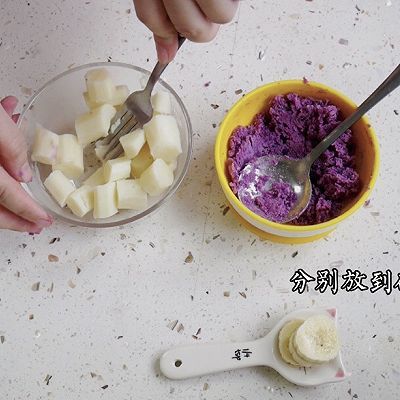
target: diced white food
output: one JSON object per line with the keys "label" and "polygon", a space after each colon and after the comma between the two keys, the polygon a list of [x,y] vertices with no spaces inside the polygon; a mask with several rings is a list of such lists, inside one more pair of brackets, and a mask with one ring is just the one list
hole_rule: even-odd
{"label": "diced white food", "polygon": [[120,126],[121,122],[121,118],[118,118],[114,120],[110,127],[109,131],[113,134],[115,133],[116,129]]}
{"label": "diced white food", "polygon": [[119,105],[115,106],[116,112],[119,113],[123,111],[125,112],[126,111],[125,108],[124,104]]}
{"label": "diced white food", "polygon": [[169,167],[171,168],[172,172],[175,172],[176,169],[178,164],[177,161],[177,159],[175,159],[175,160],[169,163],[168,164]]}
{"label": "diced white food", "polygon": [[82,148],[78,142],[76,136],[71,134],[65,134],[59,136],[59,140],[56,159],[52,167],[53,171],[58,170],[62,171],[67,177],[71,179],[75,179],[79,177],[84,171],[83,152]]}
{"label": "diced white food", "polygon": [[100,106],[101,104],[95,102],[90,99],[88,92],[84,92],[83,95],[85,102],[87,106],[90,110],[92,110]]}
{"label": "diced white food", "polygon": [[150,149],[146,143],[142,148],[139,153],[136,157],[132,159],[131,164],[131,177],[135,178],[139,178],[143,172],[144,171],[152,164],[154,160],[150,153]]}
{"label": "diced white food", "polygon": [[154,113],[159,114],[171,114],[172,109],[171,108],[171,99],[169,93],[162,91],[156,93],[151,97],[151,101],[153,108]]}
{"label": "diced white food", "polygon": [[138,180],[129,179],[117,181],[117,196],[118,202],[117,204],[119,209],[144,210],[147,206],[147,194],[141,187]]}
{"label": "diced white food", "polygon": [[94,141],[102,137],[107,136],[112,118],[115,116],[116,111],[114,107],[108,104],[104,104],[77,118],[75,122],[75,127],[78,140],[81,145],[85,145]]}
{"label": "diced white food", "polygon": [[84,99],[88,108],[92,110],[93,109],[98,107],[104,104],[109,104],[116,107],[122,105],[125,101],[129,95],[129,90],[127,86],[125,85],[118,85],[120,86],[116,86],[114,96],[106,102],[96,102],[91,99],[88,92],[83,92]]}
{"label": "diced white food", "polygon": [[173,173],[171,169],[165,161],[161,159],[157,159],[140,175],[139,181],[141,186],[149,195],[153,196],[157,196],[164,192],[166,189],[172,185],[174,178]]}
{"label": "diced white food", "polygon": [[126,100],[129,95],[129,88],[125,85],[118,85],[120,86],[116,86],[116,90],[114,98],[112,99],[110,104],[114,106],[118,106],[123,104]]}
{"label": "diced white food", "polygon": [[82,183],[85,185],[90,186],[92,187],[105,184],[106,182],[104,177],[103,168],[104,167],[100,167]]}
{"label": "diced white food", "polygon": [[145,136],[150,148],[150,151],[154,159],[160,158],[167,162],[171,162],[176,159],[178,155],[182,153],[179,129],[175,117],[168,115],[155,115],[150,122],[144,125]]}
{"label": "diced white food", "polygon": [[130,177],[131,169],[131,160],[123,157],[111,160],[110,160],[105,163],[103,167],[104,178],[106,182],[110,182],[128,178]]}
{"label": "diced white food", "polygon": [[44,182],[44,185],[46,188],[61,207],[65,207],[67,199],[72,192],[75,191],[75,187],[74,183],[70,180],[60,171],[56,169],[56,171],[51,172]]}
{"label": "diced white food", "polygon": [[145,143],[145,135],[143,129],[137,129],[125,135],[120,138],[120,142],[124,150],[125,156],[130,159],[132,159],[138,155]]}
{"label": "diced white food", "polygon": [[41,127],[37,127],[35,132],[35,136],[34,141],[32,147],[32,160],[38,162],[45,164],[52,165],[56,159],[59,136],[55,133]]}
{"label": "diced white food", "polygon": [[107,218],[117,213],[118,211],[117,207],[117,203],[116,182],[110,182],[103,185],[96,186],[93,191],[94,195],[94,206],[93,217],[96,219],[103,218]]}
{"label": "diced white food", "polygon": [[84,185],[79,188],[70,194],[67,200],[67,206],[76,216],[81,217],[85,216],[89,212],[93,209],[94,205],[93,187]]}
{"label": "diced white food", "polygon": [[110,73],[104,68],[94,69],[87,72],[85,76],[88,96],[92,102],[102,104],[109,103],[111,99],[115,96],[116,89],[111,77]]}
{"label": "diced white food", "polygon": [[96,157],[101,161],[103,161],[104,157],[105,154],[108,148],[108,146],[106,145],[97,145],[96,143],[95,151],[94,149]]}

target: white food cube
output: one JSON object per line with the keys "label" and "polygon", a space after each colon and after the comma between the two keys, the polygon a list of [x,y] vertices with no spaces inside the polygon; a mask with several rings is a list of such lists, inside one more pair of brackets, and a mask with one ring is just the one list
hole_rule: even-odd
{"label": "white food cube", "polygon": [[165,161],[161,159],[156,159],[142,174],[139,179],[140,185],[149,195],[153,196],[157,196],[164,192],[166,189],[172,185],[174,178],[173,173],[171,169]]}
{"label": "white food cube", "polygon": [[128,179],[126,180],[121,180],[116,182],[117,188],[117,197],[118,201],[117,205],[119,209],[142,210],[147,207],[147,194],[141,187],[138,180]]}
{"label": "white food cube", "polygon": [[105,184],[106,182],[104,177],[103,168],[104,167],[100,167],[83,182],[84,185],[91,186],[91,187]]}
{"label": "white food cube", "polygon": [[58,170],[62,171],[68,178],[74,179],[79,177],[84,171],[83,154],[83,150],[79,143],[78,144],[77,137],[74,135],[69,134],[59,135],[59,140],[56,159],[52,167],[53,171]]}
{"label": "white food cube", "polygon": [[83,95],[85,102],[87,106],[90,110],[93,110],[103,104],[95,102],[94,101],[90,99],[88,92],[84,92]]}
{"label": "white food cube", "polygon": [[103,161],[105,153],[107,152],[108,146],[106,145],[102,145],[96,144],[95,151],[94,149],[96,157],[101,161]]}
{"label": "white food cube", "polygon": [[114,107],[108,104],[104,104],[77,118],[75,122],[75,128],[79,143],[82,145],[85,145],[94,141],[100,138],[108,135],[108,133],[112,119],[115,115],[116,111]]}
{"label": "white food cube", "polygon": [[70,194],[67,200],[67,206],[76,216],[81,217],[85,216],[89,212],[93,209],[94,205],[93,187],[88,186],[84,185],[79,188]]}
{"label": "white food cube", "polygon": [[138,155],[145,143],[145,135],[143,129],[137,129],[125,135],[120,138],[120,142],[123,148],[126,157],[132,159]]}
{"label": "white food cube", "polygon": [[110,182],[128,178],[130,177],[131,169],[131,160],[123,157],[111,160],[110,160],[105,163],[103,167],[104,178],[106,182]]}
{"label": "white food cube", "polygon": [[120,127],[122,120],[121,122],[121,118],[116,118],[111,125],[109,130],[112,134],[115,133],[116,129]]}
{"label": "white food cube", "polygon": [[116,87],[115,95],[114,96],[111,100],[110,104],[114,106],[118,106],[123,104],[126,100],[130,93],[129,92],[129,88],[125,85],[120,85]]}
{"label": "white food cube", "polygon": [[151,97],[151,101],[153,108],[153,110],[155,114],[171,114],[172,109],[171,108],[171,99],[169,93],[162,91],[156,93]]}
{"label": "white food cube", "polygon": [[131,177],[138,178],[140,177],[143,172],[144,171],[152,164],[154,160],[150,153],[150,149],[146,143],[142,148],[138,155],[136,157],[132,159],[131,164]]}
{"label": "white food cube", "polygon": [[104,104],[109,104],[116,107],[122,105],[125,101],[129,95],[129,90],[127,86],[125,85],[118,85],[120,86],[116,86],[114,96],[106,102],[96,102],[91,99],[88,92],[84,92],[83,96],[87,106],[91,110],[100,106]]}
{"label": "white food cube", "polygon": [[46,188],[61,207],[65,207],[67,199],[71,193],[75,191],[75,187],[74,183],[70,180],[60,171],[56,169],[56,171],[51,172],[44,182],[44,185]]}
{"label": "white food cube", "polygon": [[150,122],[144,125],[145,136],[150,148],[150,151],[154,159],[160,158],[167,162],[171,162],[176,159],[178,155],[182,153],[179,129],[175,117],[168,115],[155,115]]}
{"label": "white food cube", "polygon": [[172,171],[172,172],[176,172],[175,171],[177,168],[178,163],[176,159],[175,160],[169,163],[168,164],[168,165]]}
{"label": "white food cube", "polygon": [[43,128],[37,127],[35,132],[35,136],[34,141],[32,147],[32,153],[31,160],[45,164],[52,165],[56,159],[59,136],[55,133]]}
{"label": "white food cube", "polygon": [[118,211],[117,207],[117,203],[116,182],[110,182],[103,185],[96,186],[94,189],[94,206],[93,217],[96,219],[103,218],[107,218],[117,213]]}
{"label": "white food cube", "polygon": [[86,73],[85,77],[88,95],[91,101],[95,103],[105,104],[109,102],[115,95],[116,89],[111,77],[110,73],[104,68],[94,69]]}

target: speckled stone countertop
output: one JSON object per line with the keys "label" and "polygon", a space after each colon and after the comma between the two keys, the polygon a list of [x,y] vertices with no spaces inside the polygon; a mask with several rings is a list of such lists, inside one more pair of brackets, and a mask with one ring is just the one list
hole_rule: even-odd
{"label": "speckled stone countertop", "polygon": [[[228,108],[244,93],[267,81],[304,77],[334,86],[359,102],[399,63],[399,0],[338,0],[334,2],[296,0],[268,1],[242,1],[236,20],[222,30],[216,41],[207,45],[186,44],[164,76],[179,93],[189,110],[194,128],[194,158],[188,175],[176,196],[156,214],[137,224],[109,230],[87,230],[58,224],[36,237],[1,231],[0,240],[0,399],[249,399],[398,399],[400,386],[400,291],[358,291],[321,294],[313,289],[304,294],[292,293],[291,276],[301,267],[314,277],[320,269],[336,267],[342,275],[348,269],[359,270],[370,278],[374,270],[392,270],[394,283],[400,270],[400,192],[399,157],[400,91],[390,96],[369,115],[380,140],[382,161],[379,179],[369,203],[327,239],[301,246],[280,245],[262,241],[242,228],[227,207],[213,168],[213,145],[218,125]],[[18,1],[2,0],[0,6],[0,95],[16,94],[24,103],[34,91],[54,75],[79,64],[107,60],[129,62],[150,69],[156,59],[149,32],[136,20],[130,0],[75,1],[71,0]],[[221,341],[251,340],[265,335],[284,314],[295,309],[315,305],[338,306],[344,363],[353,376],[342,383],[314,388],[295,387],[269,368],[253,368],[182,381],[171,381],[161,376],[157,360],[162,352],[176,345]]]}

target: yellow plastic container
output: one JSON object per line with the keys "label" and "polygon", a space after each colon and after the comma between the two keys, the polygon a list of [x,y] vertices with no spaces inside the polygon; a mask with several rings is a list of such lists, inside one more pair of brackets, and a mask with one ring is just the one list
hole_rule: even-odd
{"label": "yellow plastic container", "polygon": [[350,115],[357,107],[355,103],[341,93],[322,84],[311,82],[305,83],[300,80],[290,80],[271,83],[258,88],[241,98],[230,110],[220,126],[215,145],[215,161],[218,178],[224,193],[235,213],[245,227],[254,233],[263,238],[282,243],[304,243],[313,241],[326,236],[334,230],[338,224],[346,219],[362,206],[369,196],[377,178],[379,166],[379,148],[375,133],[368,120],[365,116],[352,127],[353,136],[355,145],[356,169],[360,176],[361,184],[360,193],[345,206],[341,215],[324,223],[302,226],[275,223],[259,216],[243,205],[230,189],[227,177],[226,163],[229,138],[236,127],[240,125],[247,125],[251,123],[256,114],[267,110],[273,98],[278,95],[293,93],[318,99],[328,100],[340,109],[344,117]]}

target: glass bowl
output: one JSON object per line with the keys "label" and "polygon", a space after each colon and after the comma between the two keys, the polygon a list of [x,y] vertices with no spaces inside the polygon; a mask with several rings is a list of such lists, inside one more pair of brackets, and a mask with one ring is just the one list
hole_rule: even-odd
{"label": "glass bowl", "polygon": [[[171,187],[161,195],[157,197],[149,197],[149,203],[147,209],[140,211],[122,210],[113,216],[105,219],[94,219],[91,212],[82,218],[76,216],[67,208],[61,208],[45,189],[43,182],[51,171],[51,167],[31,161],[30,149],[32,145],[35,131],[37,124],[59,134],[74,133],[74,122],[77,116],[88,111],[82,93],[86,91],[85,80],[85,74],[92,68],[106,68],[110,73],[115,85],[127,85],[132,92],[143,88],[150,74],[147,70],[128,64],[112,62],[88,64],[71,69],[55,77],[46,84],[31,98],[22,111],[19,125],[27,140],[28,146],[28,157],[33,173],[33,181],[23,186],[31,195],[47,212],[66,223],[88,227],[102,228],[122,225],[136,221],[150,214],[161,207],[177,190],[188,170],[192,152],[192,129],[188,113],[182,101],[177,94],[168,84],[161,80],[156,85],[154,91],[162,90],[170,93],[173,112],[180,130],[182,147],[182,153],[178,158],[177,167],[174,173],[174,181]],[[93,163],[85,170],[85,177],[91,170],[95,171],[98,166]]]}

